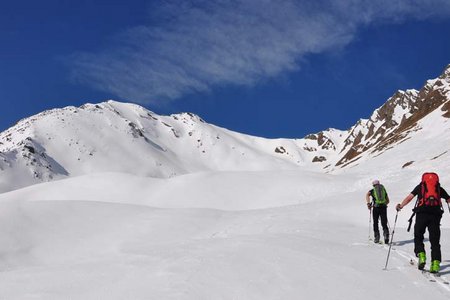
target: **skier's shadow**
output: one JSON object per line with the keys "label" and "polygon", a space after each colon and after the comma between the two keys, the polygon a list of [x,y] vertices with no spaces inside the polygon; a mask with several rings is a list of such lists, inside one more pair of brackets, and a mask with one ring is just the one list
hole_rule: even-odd
{"label": "skier's shadow", "polygon": [[441,267],[440,273],[441,275],[445,275],[450,274],[450,260],[444,260],[443,263],[445,262],[445,264],[442,264]]}
{"label": "skier's shadow", "polygon": [[412,244],[414,243],[414,239],[409,239],[411,240],[395,241],[393,244],[393,245],[398,246],[403,246],[408,244]]}

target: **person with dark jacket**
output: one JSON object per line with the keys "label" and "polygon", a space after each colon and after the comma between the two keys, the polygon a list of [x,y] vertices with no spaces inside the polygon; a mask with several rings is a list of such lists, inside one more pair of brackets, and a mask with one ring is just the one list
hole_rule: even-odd
{"label": "person with dark jacket", "polygon": [[387,206],[389,203],[389,198],[386,190],[382,184],[380,184],[379,180],[375,180],[372,182],[373,188],[367,192],[366,196],[366,200],[367,204],[369,210],[373,209],[372,213],[374,222],[373,224],[374,236],[374,242],[379,244],[380,240],[379,223],[379,219],[381,219],[381,223],[383,230],[383,235],[385,244],[389,244],[389,234],[387,214]]}
{"label": "person with dark jacket", "polygon": [[[426,263],[426,254],[424,244],[424,235],[427,228],[429,235],[429,239],[431,246],[431,262],[430,273],[438,273],[440,270],[441,255],[440,238],[440,222],[443,212],[441,199],[445,199],[448,204],[450,201],[450,196],[440,185],[438,175],[434,173],[424,173],[422,177],[422,182],[414,188],[412,192],[400,203],[395,207],[398,212],[409,203],[413,198],[417,196],[416,206],[413,210],[416,214],[416,219],[414,229],[414,250],[415,254],[418,258],[418,269],[423,270]],[[426,182],[433,182],[433,184],[426,184]],[[429,196],[431,194],[435,195]]]}

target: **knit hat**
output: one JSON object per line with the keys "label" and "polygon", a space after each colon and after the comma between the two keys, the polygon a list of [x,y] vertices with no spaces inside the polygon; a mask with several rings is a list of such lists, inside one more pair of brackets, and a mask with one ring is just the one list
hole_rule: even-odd
{"label": "knit hat", "polygon": [[372,185],[376,185],[380,184],[380,181],[378,180],[373,180],[372,183]]}

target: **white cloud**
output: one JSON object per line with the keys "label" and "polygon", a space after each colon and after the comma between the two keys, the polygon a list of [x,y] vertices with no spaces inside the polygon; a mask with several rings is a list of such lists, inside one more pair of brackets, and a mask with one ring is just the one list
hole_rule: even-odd
{"label": "white cloud", "polygon": [[419,19],[450,15],[450,0],[342,0],[338,1],[324,0],[313,1],[303,0],[210,0],[191,1],[171,0],[158,3],[150,11],[151,23],[127,30],[116,37],[115,44],[100,52],[77,54],[72,57],[72,75],[77,81],[114,94],[122,98],[141,103],[154,103],[175,99],[189,93],[207,91],[217,86],[232,85],[243,85],[250,86],[263,80],[299,69],[299,63],[307,54],[324,52],[347,45],[354,37],[359,27],[379,23],[398,23],[410,18]]}

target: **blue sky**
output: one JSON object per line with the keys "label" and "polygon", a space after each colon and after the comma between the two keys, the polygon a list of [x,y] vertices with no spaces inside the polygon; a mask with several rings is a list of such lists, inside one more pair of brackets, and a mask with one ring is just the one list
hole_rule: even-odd
{"label": "blue sky", "polygon": [[299,137],[331,127],[347,129],[360,118],[366,118],[398,89],[420,88],[426,79],[437,77],[450,62],[450,0],[371,0],[310,1],[300,0],[216,0],[182,1],[178,0],[154,1],[57,1],[38,1],[2,1],[0,8],[0,99],[1,109],[0,130],[4,130],[20,119],[50,108],[100,102],[110,99],[138,103],[157,113],[166,114],[188,111],[198,114],[208,122],[236,131],[264,137]]}

